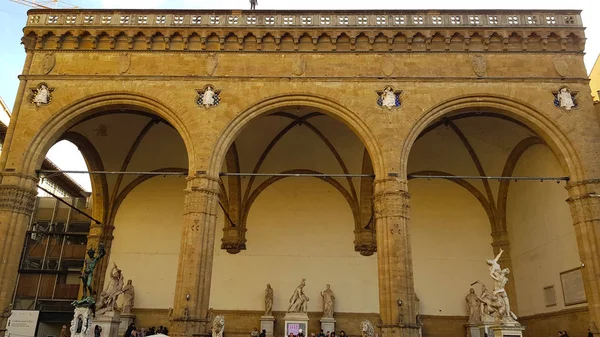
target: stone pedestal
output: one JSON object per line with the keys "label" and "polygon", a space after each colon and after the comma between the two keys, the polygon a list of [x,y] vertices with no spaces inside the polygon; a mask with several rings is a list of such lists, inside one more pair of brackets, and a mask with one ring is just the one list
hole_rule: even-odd
{"label": "stone pedestal", "polygon": [[467,337],[481,337],[484,336],[480,334],[480,330],[477,324],[465,324],[466,334]]}
{"label": "stone pedestal", "polygon": [[121,314],[121,319],[119,327],[119,336],[123,336],[127,329],[131,323],[134,323],[136,316],[131,314]]}
{"label": "stone pedestal", "polygon": [[266,332],[266,336],[269,337],[273,337],[274,335],[274,327],[275,317],[273,316],[261,316],[260,333],[263,330],[267,331]]}
{"label": "stone pedestal", "polygon": [[86,337],[93,336],[92,319],[92,310],[87,307],[75,307],[73,320],[71,322],[70,332],[72,337]]}
{"label": "stone pedestal", "polygon": [[322,329],[324,333],[337,331],[335,329],[335,324],[336,320],[333,318],[326,318],[324,317],[320,319],[321,325],[321,329]]}
{"label": "stone pedestal", "polygon": [[102,337],[119,337],[119,328],[121,321],[120,312],[116,311],[111,311],[113,312],[108,312],[101,316],[93,319],[91,328],[92,330],[91,336],[93,336],[93,331],[96,325],[100,326],[102,330]]}
{"label": "stone pedestal", "polygon": [[488,330],[492,333],[488,333],[488,337],[521,337],[523,336],[522,332],[526,329],[519,325],[500,325],[498,326],[491,326]]}
{"label": "stone pedestal", "polygon": [[306,337],[307,335],[308,323],[309,319],[307,313],[288,313],[284,316],[285,332],[284,336],[288,336],[291,331],[295,335],[297,335],[299,330],[303,330],[302,331]]}

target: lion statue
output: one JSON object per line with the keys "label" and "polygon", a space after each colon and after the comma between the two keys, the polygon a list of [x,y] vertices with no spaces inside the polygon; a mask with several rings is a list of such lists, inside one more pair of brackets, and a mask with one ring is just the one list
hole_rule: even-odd
{"label": "lion statue", "polygon": [[212,333],[212,337],[223,337],[224,327],[224,316],[220,315],[216,315],[212,323],[212,330],[211,328]]}
{"label": "lion statue", "polygon": [[374,330],[373,326],[370,321],[366,320],[363,320],[361,323],[361,331],[362,337],[374,337]]}

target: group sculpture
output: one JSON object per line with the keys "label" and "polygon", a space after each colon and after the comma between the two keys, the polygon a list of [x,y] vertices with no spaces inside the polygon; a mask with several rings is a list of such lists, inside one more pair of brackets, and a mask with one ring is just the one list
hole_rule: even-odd
{"label": "group sculpture", "polygon": [[[290,298],[287,313],[307,313],[309,297],[305,294],[304,289],[306,285],[306,280],[302,279],[300,283],[296,288]],[[335,297],[330,285],[328,283],[325,290],[320,293],[323,300],[323,318],[333,318]],[[265,312],[264,316],[273,316],[273,304],[274,292],[271,285],[267,284],[265,291],[265,296],[264,300],[265,304]]]}
{"label": "group sculpture", "polygon": [[494,285],[493,291],[488,291],[485,285],[479,281],[475,283],[481,283],[482,290],[480,295],[476,294],[473,288],[470,289],[469,293],[465,298],[467,309],[469,324],[490,323],[513,324],[518,324],[517,317],[510,309],[510,304],[505,287],[508,281],[509,268],[502,269],[498,262],[503,252],[502,248],[496,258],[485,261],[489,267],[489,274],[493,281]]}
{"label": "group sculpture", "polygon": [[[124,314],[130,314],[134,304],[135,292],[131,279],[124,286],[124,279],[122,271],[117,266],[114,262],[110,275],[110,279],[107,286],[99,295],[97,301],[93,296],[95,293],[92,287],[92,281],[97,263],[107,254],[103,245],[99,245],[98,254],[91,247],[88,251],[88,258],[86,258],[84,268],[80,277],[82,284],[82,298],[72,303],[75,307],[85,307],[90,308],[94,311],[94,316],[101,316],[113,311],[120,311]],[[117,300],[122,294],[123,305],[118,308]]]}

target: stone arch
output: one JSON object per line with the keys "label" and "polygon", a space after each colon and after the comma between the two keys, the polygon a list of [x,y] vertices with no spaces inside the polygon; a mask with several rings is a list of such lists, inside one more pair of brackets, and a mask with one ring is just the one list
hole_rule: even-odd
{"label": "stone arch", "polygon": [[496,114],[510,117],[528,126],[544,140],[556,155],[564,171],[569,173],[572,181],[579,181],[583,179],[584,175],[582,166],[576,150],[566,135],[555,122],[546,117],[536,109],[523,102],[503,96],[486,94],[471,94],[450,99],[431,108],[418,120],[414,123],[404,142],[400,156],[400,178],[407,179],[408,160],[411,149],[420,134],[435,120],[447,114],[475,109],[485,109]]}
{"label": "stone arch", "polygon": [[382,152],[378,141],[364,121],[354,112],[338,103],[326,98],[310,94],[295,94],[291,95],[282,95],[270,97],[254,104],[249,108],[237,115],[224,129],[215,144],[209,162],[207,173],[214,178],[218,178],[220,170],[225,159],[228,149],[242,130],[251,120],[280,108],[294,106],[300,106],[309,107],[339,120],[352,130],[362,142],[370,155],[375,175],[379,177],[383,177],[385,173],[385,166]]}
{"label": "stone arch", "polygon": [[[70,142],[78,148],[82,155],[89,171],[104,171],[105,169],[100,155],[98,151],[91,141],[83,135],[77,132],[72,131],[68,131],[61,135],[58,141],[65,140]],[[102,222],[104,222],[107,216],[107,207],[109,203],[109,193],[108,183],[105,175],[90,175],[93,199],[92,216]]]}
{"label": "stone arch", "polygon": [[26,174],[35,174],[35,170],[39,168],[49,148],[71,127],[87,117],[113,109],[129,109],[144,112],[161,117],[175,128],[184,142],[188,155],[189,167],[190,171],[194,167],[193,144],[188,131],[182,120],[169,107],[155,99],[137,93],[121,92],[106,92],[84,98],[64,107],[48,120],[34,137],[24,156],[21,171]]}

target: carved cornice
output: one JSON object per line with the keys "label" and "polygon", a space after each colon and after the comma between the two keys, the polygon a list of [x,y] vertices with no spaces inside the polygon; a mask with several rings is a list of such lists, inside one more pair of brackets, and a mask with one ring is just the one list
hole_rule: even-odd
{"label": "carved cornice", "polygon": [[29,216],[32,214],[34,208],[37,192],[15,186],[0,186],[0,210],[10,211],[23,214]]}
{"label": "carved cornice", "polygon": [[316,51],[322,52],[345,51],[559,51],[582,52],[585,39],[579,11],[289,11],[199,11],[33,10],[28,12],[28,21],[23,40],[26,49],[57,50],[174,50],[195,51],[199,50],[222,51]]}

